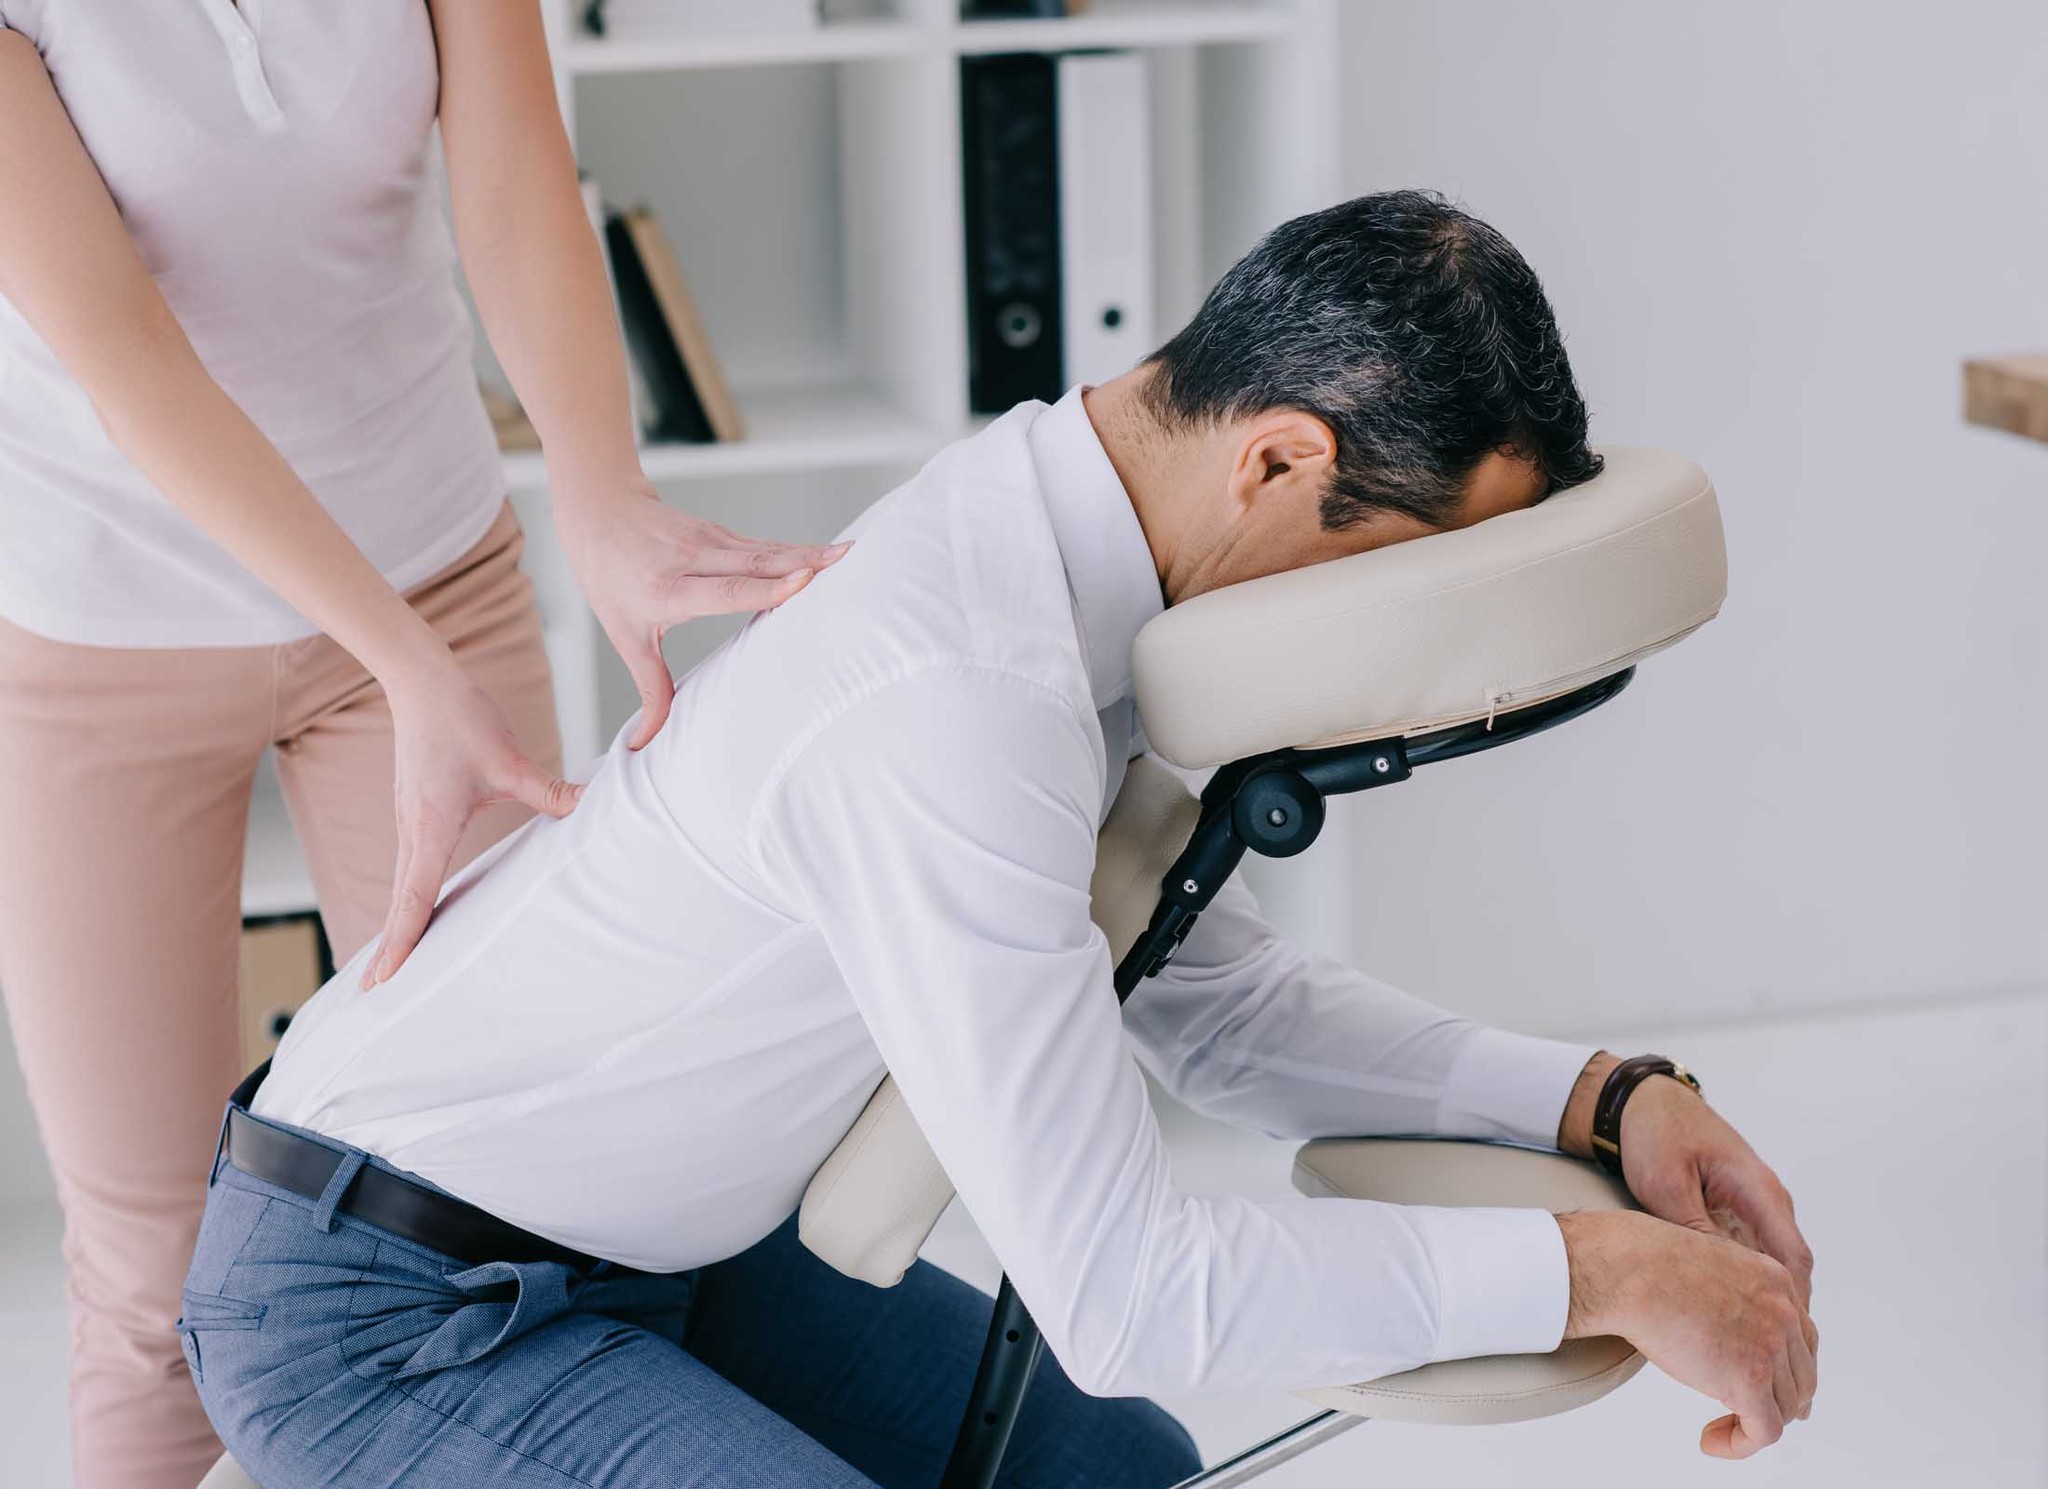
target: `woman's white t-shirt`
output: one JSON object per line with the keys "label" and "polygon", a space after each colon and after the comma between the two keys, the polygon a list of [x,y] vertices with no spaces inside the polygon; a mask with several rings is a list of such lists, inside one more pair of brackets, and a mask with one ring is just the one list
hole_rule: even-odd
{"label": "woman's white t-shirt", "polygon": [[[481,538],[503,502],[502,465],[475,385],[471,323],[459,293],[431,144],[440,88],[435,40],[423,0],[0,0],[0,22],[37,47],[146,264],[210,373],[261,429],[371,562],[401,590],[447,566]],[[267,644],[304,637],[315,629],[185,517],[112,445],[86,395],[20,314],[0,297],[0,618],[56,640],[105,646],[170,647]]]}

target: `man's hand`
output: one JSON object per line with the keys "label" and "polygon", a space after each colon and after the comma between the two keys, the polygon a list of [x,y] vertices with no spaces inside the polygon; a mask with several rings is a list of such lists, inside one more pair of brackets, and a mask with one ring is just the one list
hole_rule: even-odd
{"label": "man's hand", "polygon": [[[1709,1423],[1701,1438],[1702,1452],[1740,1459],[1775,1441],[1787,1420],[1810,1413],[1818,1335],[1809,1316],[1813,1256],[1796,1224],[1790,1193],[1736,1131],[1687,1085],[1661,1074],[1641,1082],[1622,1111],[1621,1142],[1624,1179],[1639,1204],[1662,1225],[1623,1215],[1559,1216],[1572,1260],[1572,1313],[1566,1334],[1618,1333],[1674,1377],[1722,1401],[1734,1414]],[[1593,1105],[1618,1058],[1603,1052],[1590,1060],[1574,1086],[1559,1131],[1559,1149],[1590,1159]],[[1679,1227],[1714,1245],[1687,1245]]]}
{"label": "man's hand", "polygon": [[[1810,1307],[1813,1255],[1796,1223],[1792,1198],[1774,1173],[1731,1126],[1686,1085],[1667,1076],[1651,1076],[1633,1092],[1622,1114],[1621,1142],[1625,1181],[1638,1202],[1652,1215],[1703,1233],[1722,1236],[1777,1259],[1791,1275],[1801,1308]],[[1589,1062],[1574,1088],[1558,1135],[1561,1150],[1589,1159],[1593,1104],[1617,1058],[1603,1052]]]}
{"label": "man's hand", "polygon": [[1641,1213],[1619,1211],[1559,1215],[1570,1267],[1571,1295],[1566,1338],[1613,1334],[1626,1338],[1671,1377],[1721,1402],[1732,1413],[1708,1423],[1701,1434],[1700,1449],[1712,1457],[1742,1459],[1777,1441],[1788,1421],[1808,1416],[1816,1384],[1817,1330],[1796,1297],[1792,1275],[1775,1260],[1718,1236],[1670,1224]]}

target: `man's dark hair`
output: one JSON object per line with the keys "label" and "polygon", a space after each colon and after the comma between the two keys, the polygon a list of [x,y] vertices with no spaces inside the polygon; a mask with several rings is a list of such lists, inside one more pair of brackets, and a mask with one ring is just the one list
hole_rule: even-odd
{"label": "man's dark hair", "polygon": [[1502,234],[1433,193],[1409,190],[1370,195],[1294,219],[1271,232],[1216,285],[1190,323],[1147,362],[1156,371],[1146,390],[1155,415],[1170,427],[1186,427],[1291,407],[1315,414],[1335,431],[1335,471],[1320,508],[1325,528],[1348,528],[1376,510],[1398,512],[1441,527],[1452,518],[1473,469],[1488,452],[1508,448],[1537,465],[1551,490],[1585,481],[1600,471],[1602,459],[1587,446],[1587,413],[1537,275]]}

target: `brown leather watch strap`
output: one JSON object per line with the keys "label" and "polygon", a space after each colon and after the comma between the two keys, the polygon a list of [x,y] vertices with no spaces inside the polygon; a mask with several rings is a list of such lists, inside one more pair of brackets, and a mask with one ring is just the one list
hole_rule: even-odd
{"label": "brown leather watch strap", "polygon": [[1663,1056],[1651,1054],[1632,1057],[1619,1062],[1609,1074],[1595,1102],[1590,1142],[1595,1159],[1613,1175],[1622,1177],[1621,1124],[1623,1111],[1631,1095],[1644,1080],[1656,1075],[1668,1075],[1699,1091],[1699,1083],[1684,1066]]}

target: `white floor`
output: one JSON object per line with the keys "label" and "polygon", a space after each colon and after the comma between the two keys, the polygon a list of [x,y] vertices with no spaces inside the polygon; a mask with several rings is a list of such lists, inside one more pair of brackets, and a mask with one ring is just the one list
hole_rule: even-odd
{"label": "white floor", "polygon": [[[1742,1028],[1638,1031],[1623,1044],[1680,1054],[1704,1074],[1714,1099],[1782,1171],[1818,1255],[1815,1314],[1823,1330],[1822,1388],[1813,1417],[1751,1463],[1730,1467],[1698,1456],[1697,1428],[1718,1410],[1651,1371],[1586,1411],[1524,1426],[1463,1432],[1370,1424],[1270,1474],[1272,1489],[1362,1485],[1587,1489],[1608,1485],[1875,1486],[2036,1489],[2048,1484],[2048,995],[1969,1000]],[[66,1481],[61,1362],[64,1328],[54,1214],[36,1208],[0,1216],[0,1482],[25,1489],[55,1489]],[[1204,1187],[1274,1192],[1286,1184],[1288,1148],[1177,1115],[1172,1130],[1188,1183]],[[1173,1402],[1213,1460],[1306,1414],[1278,1392],[1269,1397]],[[994,1266],[956,1206],[929,1247],[934,1258],[989,1286]]]}

